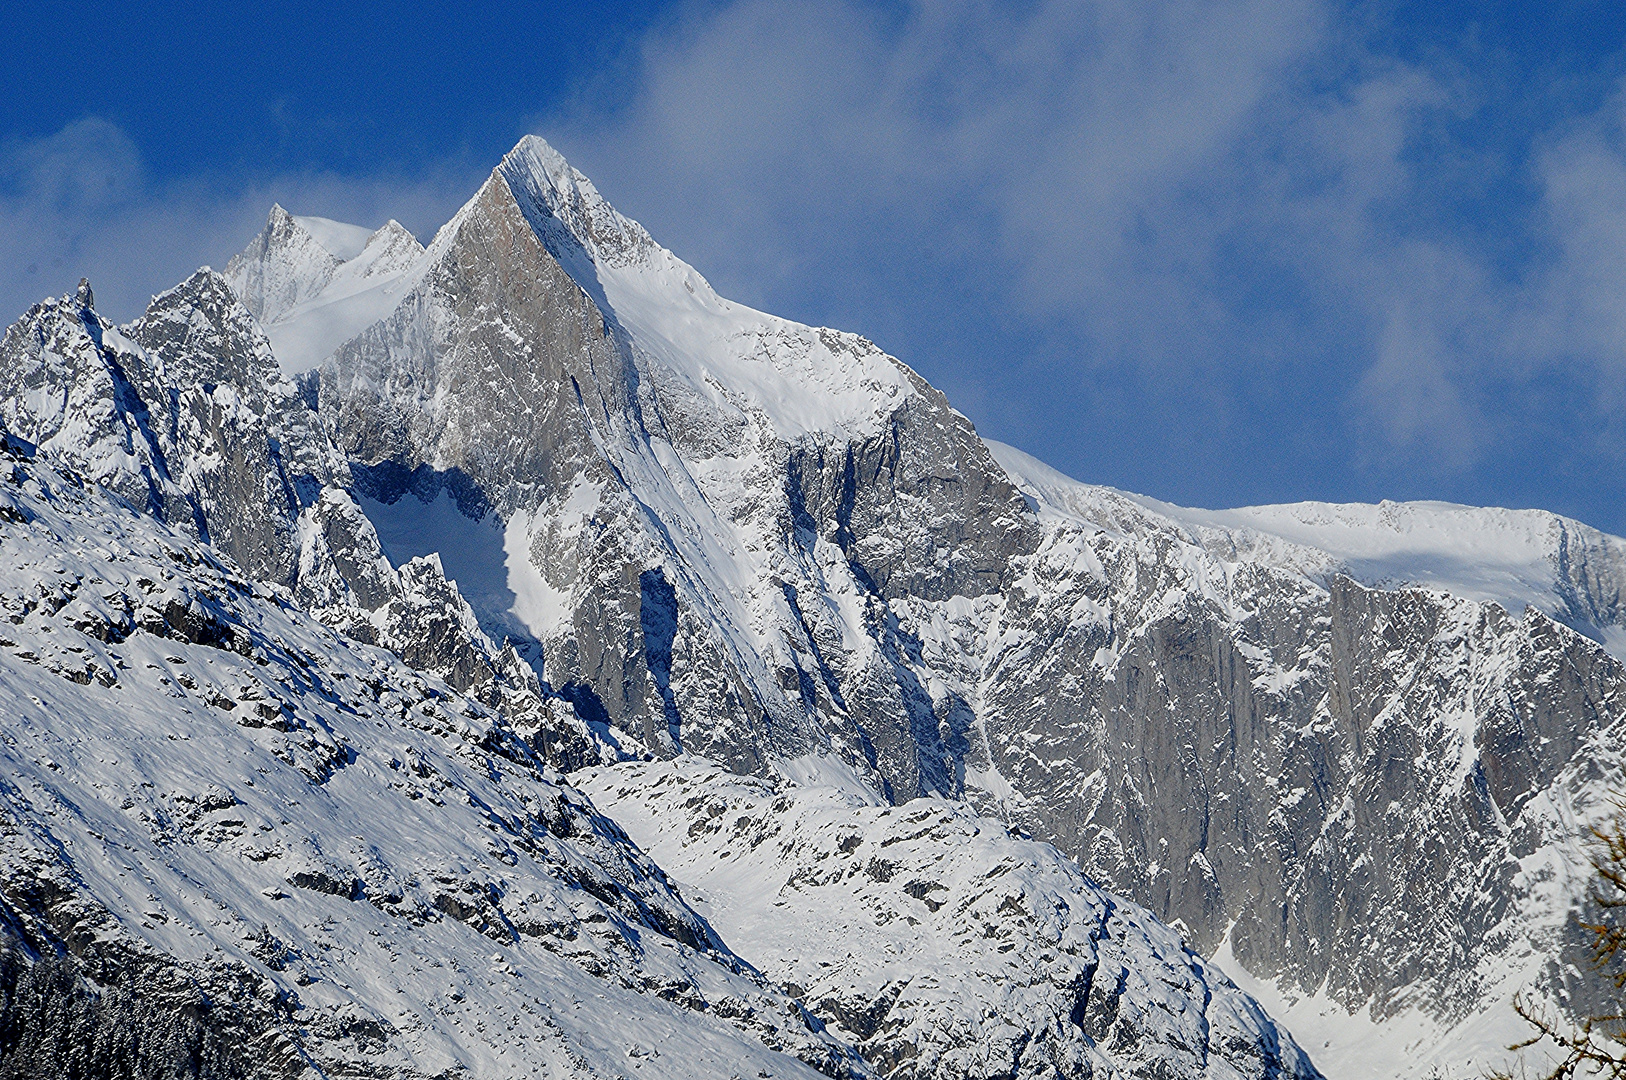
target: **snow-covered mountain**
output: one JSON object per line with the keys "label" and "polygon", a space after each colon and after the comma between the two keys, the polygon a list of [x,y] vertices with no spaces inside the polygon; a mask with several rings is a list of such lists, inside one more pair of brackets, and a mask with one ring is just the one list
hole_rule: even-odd
{"label": "snow-covered mountain", "polygon": [[[917,1036],[868,1037],[863,1057],[798,1001],[811,993],[740,958],[647,857],[546,762],[549,742],[528,726],[524,681],[494,707],[325,626],[289,603],[288,589],[247,579],[215,552],[8,436],[0,453],[0,716],[1,926],[35,953],[64,948],[96,980],[155,983],[153,1009],[193,1007],[254,1052],[235,1075],[500,1076],[731,1076],[988,1075],[985,1071],[901,1071]],[[910,847],[916,861],[951,857],[998,878],[1015,851],[1061,916],[1078,904],[1078,928],[1052,943],[1048,927],[1002,911],[1007,966],[1031,965],[1030,954],[1058,947],[1072,960],[1030,994],[1026,1013],[1006,1020],[940,997],[932,1011],[935,1042],[961,1064],[1005,1053],[1016,1075],[1118,1075],[1141,1061],[1173,1061],[1187,1077],[1317,1076],[1307,1059],[1258,1007],[1144,911],[1106,896],[1049,845],[994,840],[993,849],[963,849],[952,832]],[[939,805],[960,830],[1002,829],[959,804]],[[402,566],[400,577],[434,573],[434,562]],[[888,877],[871,858],[870,880]]]}
{"label": "snow-covered mountain", "polygon": [[[1376,1077],[1481,1065],[1507,1034],[1506,1004],[1521,985],[1575,1007],[1570,911],[1585,890],[1578,836],[1621,782],[1623,542],[1554,515],[1416,504],[1191,511],[1072,481],[1013,449],[988,443],[920,376],[861,337],[792,323],[724,300],[539,139],[526,138],[425,248],[393,223],[376,232],[274,209],[264,231],[219,275],[203,269],[124,329],[96,317],[88,288],[32,309],[0,342],[0,425],[38,448],[31,468],[81,474],[99,499],[262,590],[334,655],[362,655],[467,701],[542,763],[534,782],[564,792],[568,772],[709,910],[718,970],[802,1003],[751,1005],[752,1015],[809,1009],[784,1047],[815,1066],[910,1076],[1311,1074],[1291,1039],[1219,974],[1222,968],[1290,1017],[1329,1076]],[[452,1024],[438,1060],[498,1072],[488,1035]],[[94,681],[50,686],[65,714],[93,715]],[[718,1028],[772,1048],[790,1021]],[[371,840],[391,863],[406,856],[392,820]],[[90,525],[56,529],[45,546],[91,544]],[[77,772],[47,770],[74,804]],[[646,859],[612,830],[613,859]],[[8,686],[44,677],[24,661]],[[445,943],[466,968],[484,955]],[[358,807],[351,836],[372,836]],[[79,891],[112,910],[96,883]]]}
{"label": "snow-covered mountain", "polygon": [[413,269],[421,260],[423,246],[394,219],[375,232],[318,217],[296,217],[274,205],[269,224],[252,246],[229,261],[224,277],[264,329],[285,372],[295,374],[312,369],[343,343],[392,310],[399,301]]}

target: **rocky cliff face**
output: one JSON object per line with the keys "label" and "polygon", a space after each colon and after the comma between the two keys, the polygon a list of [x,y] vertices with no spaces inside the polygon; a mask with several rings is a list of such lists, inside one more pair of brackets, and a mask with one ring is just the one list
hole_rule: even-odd
{"label": "rocky cliff face", "polygon": [[[959,800],[1071,855],[1091,877],[1182,929],[1192,946],[1288,993],[1408,1025],[1408,1045],[1460,1067],[1458,1024],[1531,977],[1562,997],[1566,916],[1582,889],[1573,839],[1621,776],[1621,644],[1626,543],[1552,515],[1424,505],[1191,511],[1077,483],[1008,448],[988,445],[920,376],[858,336],[794,324],[732,303],[610,205],[544,142],[525,139],[426,248],[390,225],[374,233],[275,212],[223,279],[203,270],[123,330],[96,317],[87,290],[27,313],[0,344],[0,420],[49,458],[216,552],[352,640],[384,647],[505,719],[531,748],[562,768],[690,754],[756,777],[837,776],[862,798]],[[351,244],[330,251],[311,228]],[[1085,1033],[1076,1060],[1106,1035]]]}
{"label": "rocky cliff face", "polygon": [[[1014,816],[1078,854],[1089,871],[1191,928],[1196,943],[1211,952],[1230,931],[1237,957],[1252,970],[1284,975],[1308,992],[1325,982],[1336,997],[1386,1008],[1421,981],[1436,995],[1459,959],[1480,950],[1511,904],[1525,807],[1579,757],[1602,767],[1618,758],[1623,684],[1621,665],[1588,641],[1534,609],[1517,619],[1498,608],[1416,590],[1381,591],[1338,577],[1329,590],[1258,568],[1234,576],[1223,596],[1202,596],[1189,577],[1157,581],[1168,560],[1133,544],[1156,562],[1126,564],[1119,542],[1098,538],[1103,576],[1120,586],[1105,594],[1106,617],[1090,627],[1034,608],[1017,614],[1031,638],[995,660],[987,746],[991,764],[1022,796]],[[1477,1000],[1478,987],[1461,986],[1462,1007]]]}
{"label": "rocky cliff face", "polygon": [[[1516,617],[1497,602],[1464,599],[1435,588],[1375,588],[1353,580],[1336,550],[1314,552],[1256,532],[1219,540],[1109,492],[1040,478],[1024,485],[1047,504],[1048,534],[981,637],[973,670],[984,695],[987,767],[1001,780],[985,787],[1011,817],[1077,855],[1086,871],[1183,926],[1205,954],[1221,949],[1254,975],[1380,1020],[1424,1014],[1437,1025],[1411,1059],[1458,1065],[1448,1032],[1530,981],[1563,998],[1578,944],[1565,914],[1584,895],[1586,866],[1576,838],[1621,782],[1626,668],[1560,616],[1606,638],[1611,627],[1576,619],[1564,540],[1590,531],[1560,522],[1545,555],[1549,614],[1531,605]],[[1620,580],[1613,569],[1592,577],[1590,610],[1607,608]],[[1592,566],[1616,566],[1621,542],[1595,534]],[[1547,514],[1522,523],[1548,532]]]}
{"label": "rocky cliff face", "polygon": [[[661,1076],[962,1076],[982,1075],[987,1039],[1026,1076],[1166,1075],[1188,1077],[1318,1077],[1305,1055],[1249,998],[1190,954],[1148,912],[1105,896],[1049,846],[1013,844],[962,804],[937,804],[939,832],[907,853],[918,863],[951,853],[1005,888],[1004,865],[1036,864],[1013,895],[1053,906],[1064,928],[1002,912],[1001,948],[1012,971],[1057,948],[1053,973],[1025,994],[1022,1015],[987,1020],[936,995],[922,1000],[925,1028],[867,1030],[849,1014],[877,1008],[864,987],[835,1001],[820,984],[790,986],[735,953],[660,868],[553,767],[561,747],[525,737],[526,702],[506,694],[494,706],[381,650],[341,636],[289,603],[286,588],[249,579],[209,545],[171,529],[8,435],[0,440],[0,934],[35,957],[62,953],[100,986],[140,985],[148,1010],[191,1009],[241,1053],[234,1074],[261,1077],[611,1077],[646,1068]],[[412,560],[397,575],[412,619],[391,619],[406,658],[444,665],[470,634],[446,636],[448,611],[473,618],[430,560]],[[756,799],[761,838],[798,831],[799,822]],[[882,987],[877,1018],[918,1008]],[[898,1070],[916,1058],[915,1036],[929,1034],[932,1068]],[[876,850],[903,857],[886,831],[860,820]],[[993,911],[997,888],[983,887],[964,926]],[[959,852],[956,838],[989,828],[993,847]],[[1058,994],[1073,1002],[1065,1018],[1041,1007]],[[725,784],[693,819],[711,824]]]}
{"label": "rocky cliff face", "polygon": [[293,579],[297,481],[311,482],[297,467],[325,471],[322,460],[303,460],[290,470],[281,447],[303,435],[291,384],[281,380],[264,337],[221,279],[205,270],[154,301],[146,315],[121,333],[95,315],[88,283],[76,295],[38,306],[11,328],[0,347],[5,383],[4,421],[13,432],[42,446],[134,505],[217,545],[254,576],[286,584]]}

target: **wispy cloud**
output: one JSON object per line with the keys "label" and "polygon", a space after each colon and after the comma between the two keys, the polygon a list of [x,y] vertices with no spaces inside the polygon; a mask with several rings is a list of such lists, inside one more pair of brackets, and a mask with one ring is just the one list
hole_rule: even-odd
{"label": "wispy cloud", "polygon": [[1539,173],[1553,258],[1543,277],[1535,317],[1525,321],[1526,333],[1514,335],[1512,355],[1542,361],[1596,365],[1600,385],[1617,405],[1626,391],[1626,89],[1623,85],[1602,108],[1550,142],[1539,158]]}
{"label": "wispy cloud", "polygon": [[[1527,420],[1508,407],[1507,393],[1563,364],[1586,367],[1592,394],[1619,394],[1626,370],[1626,146],[1621,99],[1566,133],[1531,132],[1537,206],[1494,227],[1530,251],[1516,266],[1445,207],[1481,166],[1443,133],[1487,108],[1472,72],[1384,55],[1340,9],[1314,0],[993,4],[974,0],[883,8],[855,0],[743,0],[698,8],[646,44],[637,94],[615,114],[549,118],[548,130],[667,241],[744,300],[812,317],[848,318],[929,353],[986,324],[1046,327],[1014,347],[1045,355],[1055,393],[1090,401],[1091,385],[1114,379],[1169,396],[1135,407],[1178,414],[1180,394],[1199,396],[1224,456],[1238,454],[1261,426],[1319,425],[1293,437],[1381,474],[1454,476],[1484,465]],[[935,367],[930,355],[907,358],[1017,428],[1030,423],[1043,450],[1068,437],[1044,402],[1011,405],[1010,356],[952,357]],[[932,314],[935,331],[899,330],[896,307]],[[1274,413],[1250,415],[1248,401],[1269,397]]]}
{"label": "wispy cloud", "polygon": [[120,321],[138,314],[152,295],[178,282],[201,265],[221,266],[259,230],[272,203],[279,201],[293,211],[376,225],[393,216],[415,231],[428,233],[444,221],[478,184],[479,173],[434,162],[419,176],[350,177],[319,172],[274,176],[201,176],[160,184],[150,180],[134,141],[115,124],[93,117],[81,119],[49,137],[0,143],[0,305],[8,320],[38,300],[67,291],[83,276],[95,285],[99,308]]}

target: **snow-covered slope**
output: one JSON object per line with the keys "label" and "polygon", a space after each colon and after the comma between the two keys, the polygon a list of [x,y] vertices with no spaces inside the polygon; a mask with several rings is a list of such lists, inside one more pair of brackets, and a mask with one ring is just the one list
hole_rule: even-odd
{"label": "snow-covered slope", "polygon": [[317,216],[293,215],[292,221],[305,231],[326,251],[341,261],[348,261],[356,258],[367,246],[374,232],[364,227]]}
{"label": "snow-covered slope", "polygon": [[776,434],[786,440],[813,433],[846,438],[879,432],[885,417],[917,390],[904,365],[856,336],[808,327],[722,299],[696,270],[656,243],[642,227],[607,204],[590,181],[543,140],[530,135],[506,156],[498,171],[550,252],[574,280],[632,339],[723,421],[742,412],[764,414]]}
{"label": "snow-covered slope", "polygon": [[859,785],[803,784],[736,777],[704,761],[682,758],[669,762],[624,764],[589,771],[578,780],[595,801],[676,876],[690,898],[753,965],[794,992],[888,1075],[901,1080],[945,1080],[998,1076],[1021,1080],[1104,1076],[1307,1077],[1319,1075],[1302,1052],[1256,1005],[1145,910],[1105,894],[1052,846],[1013,837],[1000,822],[978,816],[963,803],[923,798],[890,808]]}
{"label": "snow-covered slope", "polygon": [[289,607],[285,593],[243,579],[213,554],[7,442],[0,471],[0,930],[39,950],[67,949],[110,983],[136,975],[200,985],[227,1023],[251,1035],[281,1032],[263,1076],[609,1077],[644,1072],[669,1077],[866,1075],[865,1065],[731,952],[627,838],[536,758],[500,715],[378,650],[350,642]]}

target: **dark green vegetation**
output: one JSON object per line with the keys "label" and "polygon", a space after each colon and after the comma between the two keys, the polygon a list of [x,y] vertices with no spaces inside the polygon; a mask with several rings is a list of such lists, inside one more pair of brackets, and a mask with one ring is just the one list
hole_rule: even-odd
{"label": "dark green vegetation", "polygon": [[72,959],[50,956],[31,962],[18,946],[8,943],[0,947],[0,1080],[222,1080],[244,1076],[243,1057],[236,1039],[213,1022],[206,1003],[194,994],[191,1001],[137,986],[133,980],[112,988],[92,989]]}

